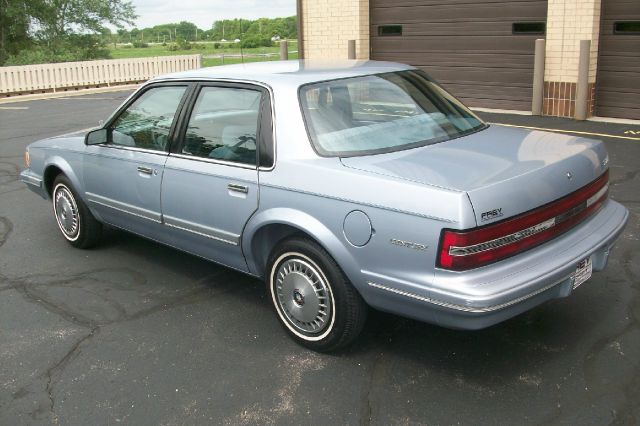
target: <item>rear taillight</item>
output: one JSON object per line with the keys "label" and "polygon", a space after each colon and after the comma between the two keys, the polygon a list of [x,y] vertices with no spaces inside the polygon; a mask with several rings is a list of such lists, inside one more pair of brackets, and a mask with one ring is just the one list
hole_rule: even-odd
{"label": "rear taillight", "polygon": [[494,224],[465,231],[443,230],[441,235],[438,262],[440,268],[459,271],[480,267],[503,259],[529,249],[553,238],[573,227],[599,208],[606,199],[608,191],[609,172],[607,171],[599,178],[582,188],[558,200],[515,217]]}

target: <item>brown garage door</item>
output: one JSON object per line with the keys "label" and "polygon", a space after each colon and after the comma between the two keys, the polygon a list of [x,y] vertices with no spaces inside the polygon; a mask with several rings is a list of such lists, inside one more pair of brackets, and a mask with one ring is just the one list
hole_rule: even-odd
{"label": "brown garage door", "polygon": [[372,59],[402,62],[421,67],[469,106],[530,110],[531,104],[535,39],[543,37],[547,11],[547,1],[533,0],[512,0],[506,1],[486,0],[370,0],[371,54]]}
{"label": "brown garage door", "polygon": [[640,119],[640,0],[602,0],[601,25],[598,70],[596,80],[596,115],[614,117]]}

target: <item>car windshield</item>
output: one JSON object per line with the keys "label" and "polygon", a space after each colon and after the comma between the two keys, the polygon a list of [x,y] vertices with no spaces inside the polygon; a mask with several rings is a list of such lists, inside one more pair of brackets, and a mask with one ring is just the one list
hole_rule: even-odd
{"label": "car windshield", "polygon": [[329,156],[349,156],[375,154],[412,148],[449,140],[475,132],[487,127],[482,121],[451,95],[434,82],[420,70],[410,70],[327,81],[301,86],[300,98],[306,124],[313,144],[319,154]]}

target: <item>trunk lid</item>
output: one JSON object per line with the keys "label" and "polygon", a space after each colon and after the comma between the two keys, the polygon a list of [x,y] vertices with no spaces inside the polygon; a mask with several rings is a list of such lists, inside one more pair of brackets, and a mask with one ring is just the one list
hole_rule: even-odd
{"label": "trunk lid", "polygon": [[602,174],[607,168],[608,157],[602,142],[569,135],[492,125],[485,130],[453,140],[410,150],[376,155],[342,158],[343,165],[350,168],[449,189],[467,192],[472,205],[478,226],[483,225],[528,211],[562,197],[586,185]]}

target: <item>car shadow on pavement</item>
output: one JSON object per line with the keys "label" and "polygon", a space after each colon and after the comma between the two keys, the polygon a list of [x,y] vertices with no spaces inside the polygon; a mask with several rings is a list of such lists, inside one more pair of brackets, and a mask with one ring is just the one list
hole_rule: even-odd
{"label": "car shadow on pavement", "polygon": [[[367,358],[379,354],[421,364],[426,368],[436,368],[450,371],[468,380],[486,383],[488,378],[507,378],[521,375],[524,367],[539,366],[558,357],[565,356],[575,347],[583,345],[583,336],[601,320],[606,311],[591,309],[589,289],[581,289],[569,298],[551,301],[512,319],[484,330],[472,331],[452,330],[403,318],[371,309],[369,317],[363,333],[352,347],[331,356],[341,358]],[[228,293],[225,297],[241,298],[243,304],[254,304],[259,311],[272,310],[262,281],[174,249],[119,230],[107,229],[101,244],[96,250],[116,250],[125,252],[132,264],[144,265],[144,269],[164,268],[179,276],[184,275],[186,281],[203,278],[215,271],[223,272],[224,280],[235,282],[245,290]],[[597,274],[593,286],[602,286],[605,275]],[[252,326],[249,318],[246,324],[237,324],[239,334],[244,332],[243,328]],[[214,288],[222,284],[218,279],[202,284]],[[267,320],[259,315],[252,321]],[[216,299],[208,303],[219,303]]]}

